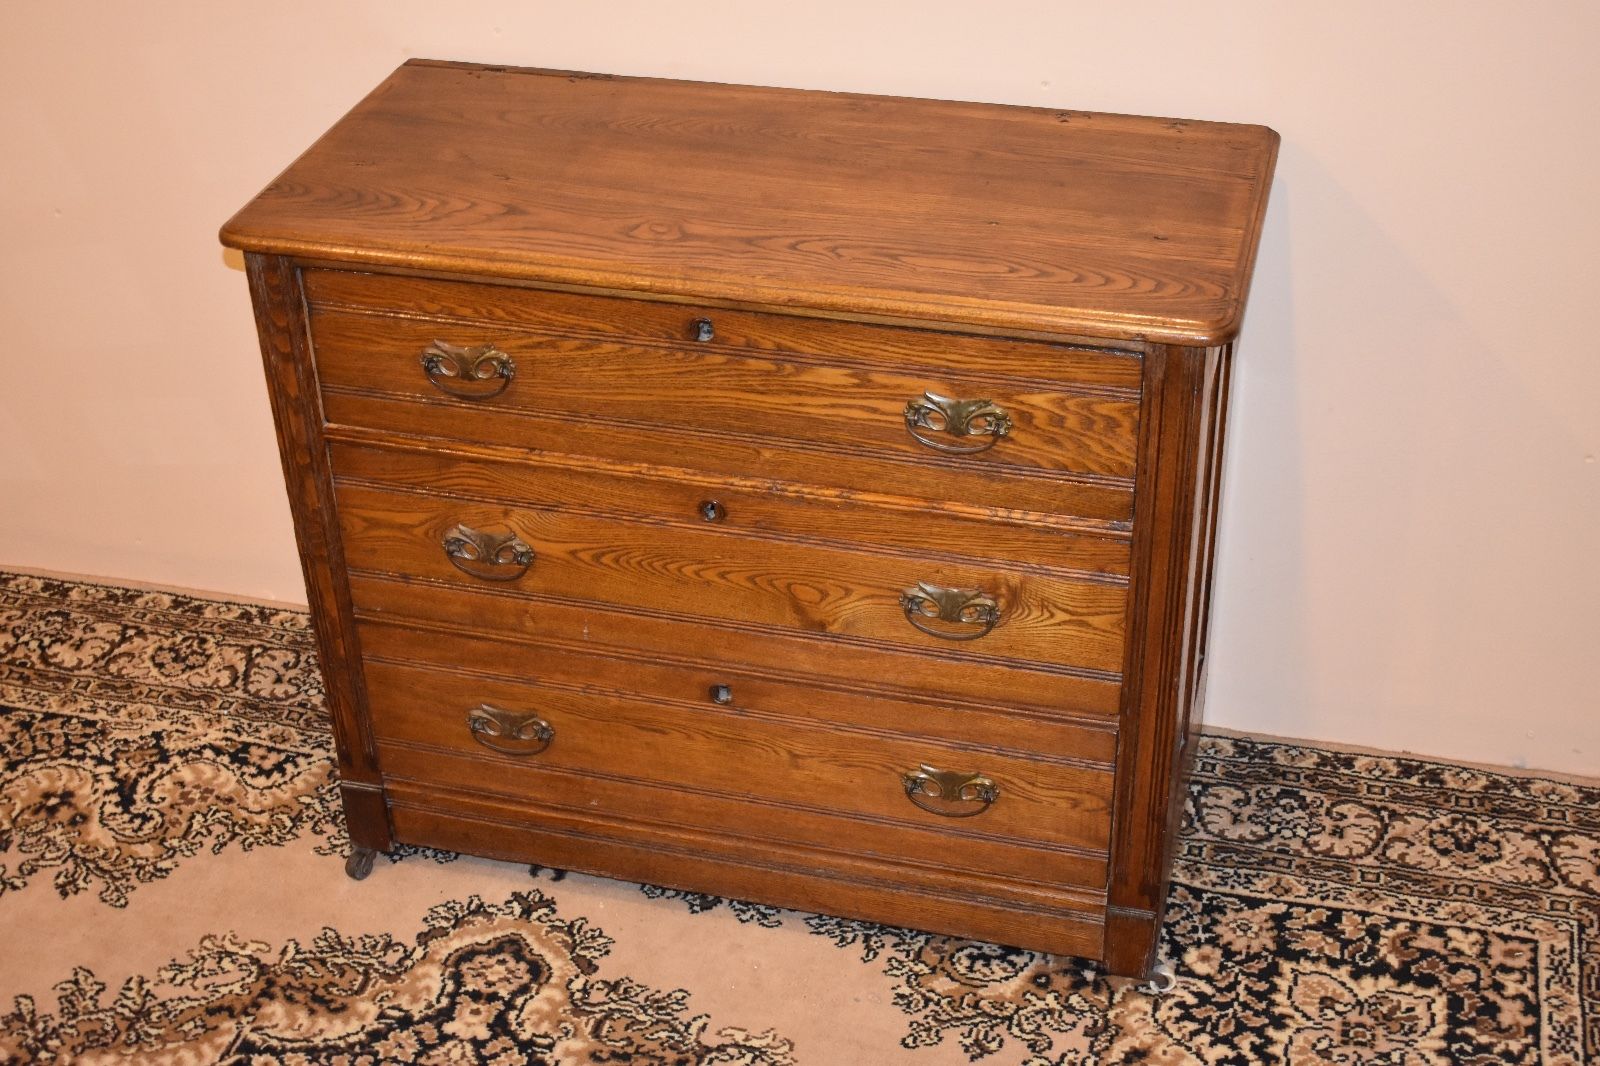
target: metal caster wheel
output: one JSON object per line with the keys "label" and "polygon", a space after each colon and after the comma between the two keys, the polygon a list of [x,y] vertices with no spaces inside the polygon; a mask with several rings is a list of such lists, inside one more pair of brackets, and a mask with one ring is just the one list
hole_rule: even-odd
{"label": "metal caster wheel", "polygon": [[1163,995],[1171,991],[1176,987],[1178,980],[1176,973],[1171,963],[1163,961],[1157,963],[1152,969],[1149,980],[1138,986],[1140,991],[1153,996]]}
{"label": "metal caster wheel", "polygon": [[345,864],[345,873],[352,879],[358,881],[364,880],[372,871],[377,852],[371,849],[356,847],[347,858]]}

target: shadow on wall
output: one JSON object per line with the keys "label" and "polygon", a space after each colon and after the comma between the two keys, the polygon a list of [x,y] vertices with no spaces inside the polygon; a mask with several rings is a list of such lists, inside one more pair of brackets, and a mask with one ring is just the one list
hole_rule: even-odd
{"label": "shadow on wall", "polygon": [[1293,142],[1285,137],[1264,225],[1251,293],[1233,367],[1209,645],[1209,678],[1206,714],[1212,725],[1256,729],[1243,723],[1268,719],[1296,664],[1310,661],[1306,578],[1304,444],[1297,405],[1300,352],[1295,343],[1291,235],[1296,171]]}
{"label": "shadow on wall", "polygon": [[[1346,737],[1345,718],[1359,716],[1384,731],[1361,743],[1482,759],[1486,742],[1503,747],[1502,761],[1524,766],[1529,750],[1600,754],[1596,721],[1580,710],[1600,687],[1600,666],[1581,642],[1600,629],[1600,606],[1575,566],[1591,565],[1582,527],[1598,528],[1592,491],[1581,432],[1532,387],[1532,367],[1561,353],[1499,347],[1475,327],[1475,306],[1440,287],[1443,265],[1418,262],[1317,160],[1285,140],[1236,371],[1219,554],[1208,717],[1215,725],[1308,737]],[[1293,221],[1313,219],[1322,247],[1294,247]],[[1295,312],[1295,290],[1318,293],[1309,314]],[[1484,247],[1482,261],[1495,261],[1498,249]]]}

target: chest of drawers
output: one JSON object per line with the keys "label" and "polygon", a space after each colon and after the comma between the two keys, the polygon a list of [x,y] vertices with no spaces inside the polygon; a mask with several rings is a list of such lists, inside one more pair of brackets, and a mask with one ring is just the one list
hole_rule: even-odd
{"label": "chest of drawers", "polygon": [[525,861],[1083,956],[1129,976],[1152,966],[1190,737],[1198,725],[1228,375],[1278,139],[1256,127],[411,61],[399,69],[223,228],[223,241],[244,255],[335,730],[354,876],[399,841]]}

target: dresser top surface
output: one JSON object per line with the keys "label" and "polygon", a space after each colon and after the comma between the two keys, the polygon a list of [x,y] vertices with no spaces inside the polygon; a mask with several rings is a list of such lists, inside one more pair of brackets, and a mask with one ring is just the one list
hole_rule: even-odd
{"label": "dresser top surface", "polygon": [[1279,138],[1265,127],[1007,106],[593,75],[413,60],[399,68],[223,227],[222,241],[242,250],[365,266],[507,279],[995,329],[1203,345],[1231,339],[1242,315]]}

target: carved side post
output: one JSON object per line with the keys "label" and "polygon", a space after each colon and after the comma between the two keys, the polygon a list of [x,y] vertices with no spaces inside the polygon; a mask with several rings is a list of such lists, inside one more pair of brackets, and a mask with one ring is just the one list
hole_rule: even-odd
{"label": "carved side post", "polygon": [[[337,749],[341,794],[352,842],[357,849],[389,851],[393,843],[374,742],[360,710],[365,706],[365,693],[334,502],[331,472],[322,430],[320,402],[298,270],[286,257],[246,254],[246,267],[293,520],[309,601]],[[371,856],[358,853],[352,865],[370,869]]]}
{"label": "carved side post", "polygon": [[1199,656],[1208,608],[1215,505],[1219,489],[1227,352],[1222,348],[1155,347],[1147,358],[1144,377],[1134,523],[1133,568],[1113,818],[1112,867],[1108,889],[1107,966],[1111,974],[1148,976],[1154,967],[1174,845],[1183,807],[1187,764],[1192,754],[1191,736],[1199,728]]}

